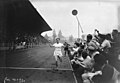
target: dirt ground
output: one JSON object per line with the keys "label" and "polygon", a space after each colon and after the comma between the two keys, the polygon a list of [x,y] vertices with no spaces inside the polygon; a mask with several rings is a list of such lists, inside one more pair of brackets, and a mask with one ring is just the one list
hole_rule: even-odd
{"label": "dirt ground", "polygon": [[[53,54],[53,50],[55,49],[48,47],[50,46],[41,46],[41,47],[26,49],[18,50],[14,51],[6,52],[5,59],[5,66],[1,65],[0,72],[1,80],[0,78],[0,83],[5,83],[2,81],[6,80],[6,83],[76,83],[76,81],[70,64],[69,59],[67,56],[63,56],[62,59],[63,60],[61,64],[59,61],[59,65],[58,70],[52,69],[55,68],[55,60]],[[7,68],[4,67],[6,66]]]}

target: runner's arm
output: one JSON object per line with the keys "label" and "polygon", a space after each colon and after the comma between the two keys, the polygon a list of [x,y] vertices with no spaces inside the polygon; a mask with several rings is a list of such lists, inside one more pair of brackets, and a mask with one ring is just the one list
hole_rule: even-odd
{"label": "runner's arm", "polygon": [[54,47],[54,44],[53,46],[50,42],[49,45],[50,47]]}

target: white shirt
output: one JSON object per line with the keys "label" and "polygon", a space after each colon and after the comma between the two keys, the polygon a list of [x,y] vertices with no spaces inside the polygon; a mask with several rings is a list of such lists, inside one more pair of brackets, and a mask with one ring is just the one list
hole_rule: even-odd
{"label": "white shirt", "polygon": [[56,43],[52,45],[55,47],[55,51],[61,51],[62,46],[65,46],[61,43]]}
{"label": "white shirt", "polygon": [[95,40],[91,40],[88,44],[88,48],[94,50],[99,48],[99,43]]}
{"label": "white shirt", "polygon": [[88,57],[87,55],[87,58],[81,63],[83,63],[85,67],[90,68],[91,68],[92,64],[93,66],[92,60],[89,55]]}
{"label": "white shirt", "polygon": [[79,50],[79,47],[75,48],[72,49],[76,52]]}
{"label": "white shirt", "polygon": [[111,46],[110,41],[105,39],[101,45],[103,48],[107,47],[105,48],[110,48]]}

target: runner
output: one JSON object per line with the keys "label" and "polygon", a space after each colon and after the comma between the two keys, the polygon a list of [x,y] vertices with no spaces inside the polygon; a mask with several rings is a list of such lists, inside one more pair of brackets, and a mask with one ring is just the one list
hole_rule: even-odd
{"label": "runner", "polygon": [[55,65],[56,63],[56,69],[58,66],[58,58],[60,62],[62,62],[62,58],[61,58],[63,55],[61,49],[61,48],[65,46],[61,43],[60,42],[60,38],[56,38],[56,43],[52,45],[49,46],[54,47],[55,47],[54,53],[55,61],[56,59]]}

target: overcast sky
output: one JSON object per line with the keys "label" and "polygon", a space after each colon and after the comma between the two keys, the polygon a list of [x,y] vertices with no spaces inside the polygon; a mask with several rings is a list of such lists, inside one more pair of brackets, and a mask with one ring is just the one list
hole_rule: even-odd
{"label": "overcast sky", "polygon": [[[78,11],[78,15],[77,15],[80,21],[82,27],[85,34],[88,33],[94,33],[94,29],[96,29],[101,30],[99,31],[104,33],[108,32],[111,32],[114,27],[115,29],[118,24],[117,13],[117,9],[116,5],[111,3],[93,2],[78,2],[80,1],[75,2],[61,1],[63,2],[47,1],[34,1],[32,3],[37,10],[40,14],[42,16],[52,29],[55,29],[57,33],[60,29],[61,30],[64,36],[68,36],[72,34],[75,37],[77,37],[77,30],[78,24],[76,19],[75,16],[73,16],[71,12],[72,12],[73,9],[77,9]],[[50,37],[52,35],[52,31],[49,31],[42,34],[43,35],[47,33]]]}

